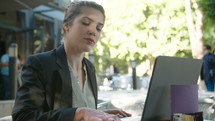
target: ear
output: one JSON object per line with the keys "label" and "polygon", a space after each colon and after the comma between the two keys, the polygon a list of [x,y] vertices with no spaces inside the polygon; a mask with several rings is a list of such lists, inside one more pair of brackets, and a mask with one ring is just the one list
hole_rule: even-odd
{"label": "ear", "polygon": [[69,31],[69,25],[68,24],[64,24],[63,27],[64,31],[67,32]]}

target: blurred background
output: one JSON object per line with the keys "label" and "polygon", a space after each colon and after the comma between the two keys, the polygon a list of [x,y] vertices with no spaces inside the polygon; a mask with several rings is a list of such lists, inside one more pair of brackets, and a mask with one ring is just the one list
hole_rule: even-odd
{"label": "blurred background", "polygon": [[[136,62],[137,75],[141,76],[148,72],[152,69],[155,58],[160,55],[194,58],[201,58],[203,55],[202,51],[203,47],[202,45],[206,43],[212,46],[212,50],[214,51],[215,39],[215,4],[214,0],[152,0],[131,0],[133,1],[125,0],[97,0],[97,2],[103,5],[106,11],[106,20],[101,39],[96,48],[87,55],[95,65],[98,73],[106,73],[107,68],[111,65],[115,65],[118,68],[119,74],[127,74],[132,72],[131,63],[134,59]],[[69,0],[17,0],[1,0],[0,9],[0,25],[1,55],[5,52],[8,44],[14,42],[18,44],[18,56],[20,60],[24,61],[29,55],[50,50],[57,47],[60,43],[61,39],[61,26],[64,15],[63,10],[71,1]]]}
{"label": "blurred background", "polygon": [[[103,99],[108,96],[101,92],[109,90],[126,90],[139,89],[145,90],[142,95],[145,97],[153,67],[154,61],[157,56],[171,56],[202,59],[203,55],[203,45],[208,44],[212,46],[212,52],[215,52],[215,0],[93,0],[100,4],[105,8],[106,16],[105,26],[103,30],[100,42],[97,45],[91,52],[85,54],[95,66],[97,73],[100,98]],[[0,56],[6,53],[8,46],[12,43],[17,43],[17,57],[22,65],[26,58],[30,55],[51,50],[60,45],[61,41],[61,26],[64,15],[64,9],[72,1],[79,1],[77,0],[0,0]],[[18,86],[22,85],[19,76],[21,70],[17,70],[17,78]],[[138,94],[134,90],[134,95]],[[109,94],[114,94],[110,92]]]}

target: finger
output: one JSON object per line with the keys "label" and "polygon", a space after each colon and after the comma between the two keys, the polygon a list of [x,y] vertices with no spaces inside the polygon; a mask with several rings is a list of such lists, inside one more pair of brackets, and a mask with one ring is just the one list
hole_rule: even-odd
{"label": "finger", "polygon": [[128,116],[126,117],[130,117],[132,114],[128,113],[124,111],[123,112]]}
{"label": "finger", "polygon": [[[100,112],[100,113],[95,114],[97,115],[92,116],[92,119],[89,121],[107,121],[108,116],[109,117],[107,113]],[[87,121],[88,121],[88,120],[87,119]]]}
{"label": "finger", "polygon": [[114,115],[109,115],[112,116],[108,118],[108,121],[121,121],[118,116]]}
{"label": "finger", "polygon": [[118,116],[120,118],[124,117],[124,116],[118,113],[118,114],[115,115]]}
{"label": "finger", "polygon": [[120,109],[118,114],[123,117],[127,117],[131,115],[131,114],[128,113],[122,110],[121,111]]}
{"label": "finger", "polygon": [[120,114],[121,115],[124,117],[127,117],[127,114],[123,111],[121,109]]}
{"label": "finger", "polygon": [[91,121],[102,121],[104,120],[98,117],[94,117],[91,119],[88,120]]}
{"label": "finger", "polygon": [[108,120],[106,121],[115,121],[115,119],[113,118],[108,118]]}
{"label": "finger", "polygon": [[119,117],[117,115],[115,118],[116,121],[121,121]]}

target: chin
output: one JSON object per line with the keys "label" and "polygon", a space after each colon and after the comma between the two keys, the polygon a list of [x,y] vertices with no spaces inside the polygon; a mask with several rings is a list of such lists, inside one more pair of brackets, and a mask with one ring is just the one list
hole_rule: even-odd
{"label": "chin", "polygon": [[91,48],[88,48],[84,49],[84,52],[89,52],[93,49]]}

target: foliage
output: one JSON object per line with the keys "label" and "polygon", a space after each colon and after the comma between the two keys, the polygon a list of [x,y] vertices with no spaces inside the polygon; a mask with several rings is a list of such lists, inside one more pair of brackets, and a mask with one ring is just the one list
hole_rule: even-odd
{"label": "foliage", "polygon": [[212,50],[214,54],[215,52],[215,33],[214,35],[215,31],[215,23],[210,23],[211,20],[208,20],[208,18],[204,18],[203,34],[204,34],[203,39],[204,43],[208,44],[212,46]]}
{"label": "foliage", "polygon": [[203,23],[204,27],[203,25],[203,35],[204,33],[203,39],[204,43],[206,43],[212,45],[213,52],[215,52],[215,46],[214,48],[215,42],[215,33],[214,35],[215,31],[215,0],[198,0],[198,2],[200,6],[201,7],[204,14]]}
{"label": "foliage", "polygon": [[200,5],[203,11],[205,16],[208,18],[213,19],[211,20],[215,20],[215,0],[199,0],[198,2]]}
{"label": "foliage", "polygon": [[[154,57],[161,55],[172,56],[187,57],[191,57],[191,51],[186,23],[186,17],[184,7],[184,1],[178,0],[144,0],[146,1],[140,0],[109,0],[104,3],[104,5],[106,12],[106,21],[104,29],[104,35],[94,51],[95,56],[96,55],[97,59],[95,59],[97,64],[99,63],[103,65],[103,68],[99,68],[100,72],[106,68],[110,64],[116,64],[121,71],[124,67],[126,70],[122,73],[127,73],[127,67],[130,65],[130,60],[136,59],[138,65],[144,62],[149,61],[153,64]],[[101,61],[102,62],[98,62],[100,57]]]}

